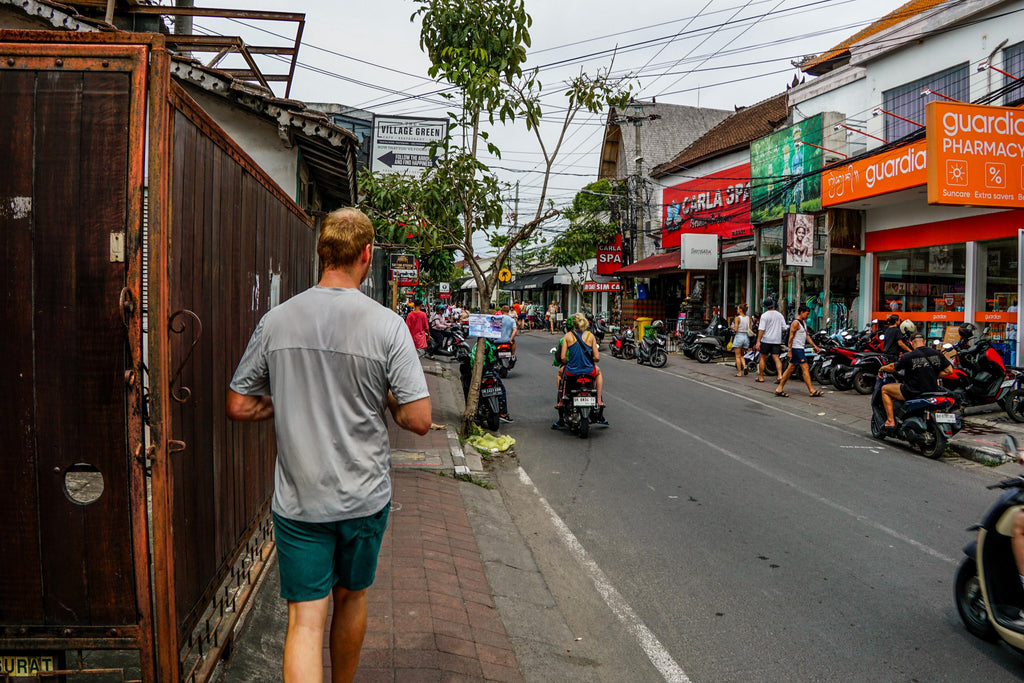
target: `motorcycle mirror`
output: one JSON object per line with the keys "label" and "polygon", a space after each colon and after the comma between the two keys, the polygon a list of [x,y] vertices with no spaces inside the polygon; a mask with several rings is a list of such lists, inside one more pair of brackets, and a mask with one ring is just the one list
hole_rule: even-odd
{"label": "motorcycle mirror", "polygon": [[1005,453],[1014,460],[1018,460],[1018,450],[1019,450],[1017,442],[1012,435],[1005,434],[1002,446]]}

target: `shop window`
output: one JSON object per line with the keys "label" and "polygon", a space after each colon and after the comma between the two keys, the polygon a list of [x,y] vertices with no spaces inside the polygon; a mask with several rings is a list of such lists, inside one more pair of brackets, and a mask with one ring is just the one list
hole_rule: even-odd
{"label": "shop window", "polygon": [[990,336],[997,341],[996,347],[1003,355],[1006,362],[1012,362],[1014,349],[1007,342],[1016,341],[1017,301],[1017,280],[1018,264],[1017,237],[980,243],[982,260],[981,271],[984,275],[984,302],[979,302],[976,321],[981,328],[988,327]]}
{"label": "shop window", "polygon": [[881,314],[891,311],[899,312],[904,318],[927,320],[935,317],[926,315],[918,317],[914,314],[933,313],[963,313],[965,304],[966,245],[962,243],[883,252],[877,255],[879,280],[878,295],[876,310]]}
{"label": "shop window", "polygon": [[938,72],[890,90],[883,92],[883,109],[922,124],[922,128],[892,116],[885,116],[885,139],[891,142],[924,128],[926,104],[932,101],[945,99],[935,95],[921,96],[922,90],[929,89],[959,101],[966,102],[970,101],[970,75],[969,64],[965,62],[949,69]]}
{"label": "shop window", "polygon": [[783,250],[783,225],[774,225],[776,226],[765,227],[761,229],[760,251],[759,256],[763,258],[780,258]]}
{"label": "shop window", "polygon": [[1007,89],[1004,97],[1005,106],[1015,106],[1024,101],[1024,80],[1016,80],[1024,78],[1024,42],[1005,48],[1002,52],[1002,69],[1018,79],[1003,75],[1004,85]]}

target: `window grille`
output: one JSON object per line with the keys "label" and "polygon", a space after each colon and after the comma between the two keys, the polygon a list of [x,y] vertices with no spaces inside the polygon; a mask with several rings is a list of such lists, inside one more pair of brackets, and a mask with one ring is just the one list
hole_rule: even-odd
{"label": "window grille", "polygon": [[[925,125],[925,107],[928,102],[944,99],[933,94],[925,96],[921,95],[922,90],[929,89],[962,102],[970,102],[970,76],[968,63],[964,63],[951,68],[925,77],[887,91],[883,92],[883,109],[921,124]],[[921,128],[892,116],[887,116],[885,122],[886,140],[892,142]]]}
{"label": "window grille", "polygon": [[1021,80],[1015,80],[1009,76],[1003,76],[1005,86],[1009,88],[1004,96],[1004,105],[1009,106],[1015,106],[1024,101],[1024,41],[1015,45],[1005,48],[1002,52],[1002,69]]}

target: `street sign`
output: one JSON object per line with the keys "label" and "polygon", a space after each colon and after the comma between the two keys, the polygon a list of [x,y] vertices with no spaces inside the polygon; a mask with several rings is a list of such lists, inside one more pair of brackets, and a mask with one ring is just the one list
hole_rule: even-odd
{"label": "street sign", "polygon": [[510,270],[506,268],[502,268],[499,272],[498,277],[501,282],[509,282],[511,279],[511,274]]}
{"label": "street sign", "polygon": [[427,146],[431,143],[442,141],[447,131],[448,119],[432,119],[413,117],[385,116],[374,116],[374,133],[371,157],[371,171],[378,173],[407,173],[411,175],[419,175],[423,169],[433,165],[434,161]]}
{"label": "street sign", "polygon": [[440,293],[446,293],[450,292],[450,284],[447,282],[439,282],[438,285],[438,289]]}
{"label": "street sign", "polygon": [[400,284],[415,284],[418,279],[418,263],[414,256],[410,254],[395,253],[390,255],[390,269],[392,273],[391,279],[399,281]]}

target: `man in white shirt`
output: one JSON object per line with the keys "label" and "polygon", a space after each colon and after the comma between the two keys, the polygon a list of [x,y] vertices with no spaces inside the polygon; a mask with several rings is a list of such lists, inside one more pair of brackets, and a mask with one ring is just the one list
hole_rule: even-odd
{"label": "man in white shirt", "polygon": [[769,297],[763,301],[764,311],[759,319],[757,340],[754,346],[760,353],[759,366],[759,376],[755,381],[763,383],[767,356],[771,356],[780,378],[783,372],[780,356],[782,343],[782,337],[786,324],[784,316],[775,309],[775,302]]}

